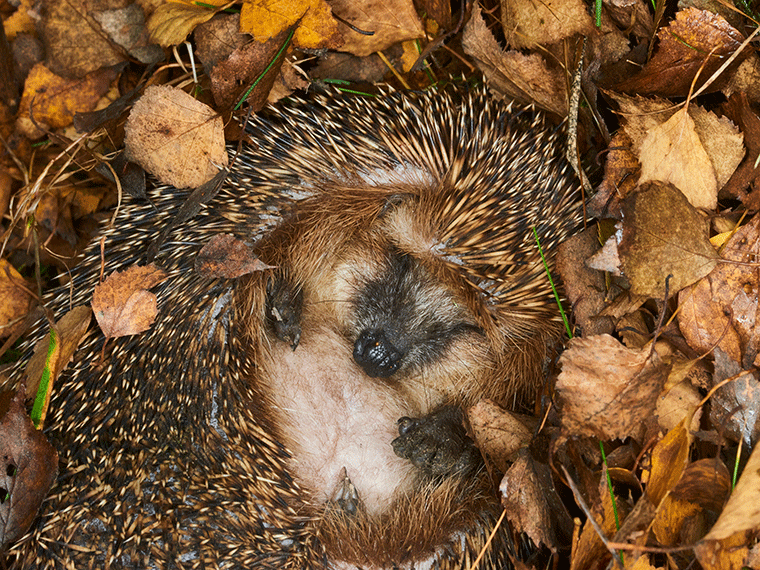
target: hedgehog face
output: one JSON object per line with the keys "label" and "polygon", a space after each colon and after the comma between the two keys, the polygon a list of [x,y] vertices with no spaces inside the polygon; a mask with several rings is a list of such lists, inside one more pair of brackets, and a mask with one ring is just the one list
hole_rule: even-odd
{"label": "hedgehog face", "polygon": [[435,280],[423,266],[410,255],[391,248],[379,268],[378,274],[362,283],[352,301],[352,329],[354,340],[353,358],[370,377],[389,378],[398,371],[419,370],[441,359],[454,341],[469,334],[480,332],[472,317],[447,287]]}

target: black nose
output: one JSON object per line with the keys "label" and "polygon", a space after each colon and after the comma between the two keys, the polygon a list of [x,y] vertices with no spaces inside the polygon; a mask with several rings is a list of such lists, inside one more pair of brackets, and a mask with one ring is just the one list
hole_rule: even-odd
{"label": "black nose", "polygon": [[354,344],[353,358],[358,363],[369,377],[389,377],[399,368],[404,354],[396,348],[388,339],[383,330],[364,330]]}

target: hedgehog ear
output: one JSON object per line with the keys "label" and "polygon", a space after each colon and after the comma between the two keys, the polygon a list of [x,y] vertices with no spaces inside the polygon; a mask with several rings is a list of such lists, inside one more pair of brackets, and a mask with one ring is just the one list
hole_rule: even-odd
{"label": "hedgehog ear", "polygon": [[378,217],[382,218],[392,211],[397,207],[403,203],[407,201],[413,197],[411,193],[394,193],[388,195],[385,201],[380,210]]}

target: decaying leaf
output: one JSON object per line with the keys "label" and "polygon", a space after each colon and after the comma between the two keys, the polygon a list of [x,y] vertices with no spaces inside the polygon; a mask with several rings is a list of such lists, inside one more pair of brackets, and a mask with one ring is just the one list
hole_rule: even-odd
{"label": "decaying leaf", "polygon": [[351,29],[343,23],[339,23],[338,29],[344,39],[344,43],[339,49],[360,56],[366,56],[385,49],[397,43],[418,39],[426,34],[415,8],[415,3],[408,0],[330,0],[330,5],[334,13],[359,30],[373,32],[372,36],[363,34]]}
{"label": "decaying leaf", "polygon": [[628,349],[608,334],[594,337],[572,339],[567,350],[559,357],[562,370],[555,385],[561,402],[563,428],[567,434],[594,436],[606,440],[637,435],[646,419],[650,417],[655,407],[657,398],[666,379],[667,369],[661,362],[656,351]]}
{"label": "decaying leaf", "polygon": [[94,290],[92,308],[101,329],[107,338],[111,338],[138,334],[148,328],[153,322],[157,313],[157,300],[155,295],[147,290],[163,281],[167,276],[166,272],[152,264],[144,266],[133,266],[125,271],[112,273]]}
{"label": "decaying leaf", "polygon": [[11,401],[10,406],[0,422],[0,492],[0,544],[4,547],[24,534],[32,523],[57,474],[58,454],[42,433],[33,427],[23,405],[25,391],[19,391]]}
{"label": "decaying leaf", "polygon": [[263,263],[246,243],[236,238],[231,234],[220,234],[215,236],[201,249],[195,262],[195,269],[199,274],[211,279],[220,277],[229,279],[236,278],[257,271],[273,268]]}
{"label": "decaying leaf", "polygon": [[741,439],[749,446],[758,441],[760,433],[760,384],[754,371],[743,371],[739,363],[730,359],[728,355],[719,348],[714,348],[714,365],[713,384],[716,385],[727,379],[731,378],[730,382],[720,387],[713,395],[711,402],[710,417],[714,425],[720,426],[737,441]]}
{"label": "decaying leaf", "polygon": [[631,284],[631,292],[636,295],[644,295],[654,298],[664,298],[667,279],[669,295],[673,295],[683,288],[697,281],[714,269],[720,257],[708,241],[708,222],[690,205],[682,193],[672,186],[655,183],[650,183],[624,201],[624,213],[623,236],[618,248],[624,271]]}
{"label": "decaying leaf", "polygon": [[131,112],[125,128],[125,153],[128,159],[140,165],[163,181],[178,188],[197,187],[211,179],[229,162],[225,146],[222,118],[210,108],[179,89],[163,86],[150,86],[135,104]]}

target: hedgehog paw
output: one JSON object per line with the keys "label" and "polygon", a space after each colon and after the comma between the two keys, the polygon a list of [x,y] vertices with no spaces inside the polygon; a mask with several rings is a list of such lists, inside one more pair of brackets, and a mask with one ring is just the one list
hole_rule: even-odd
{"label": "hedgehog paw", "polygon": [[393,440],[392,445],[397,456],[408,460],[425,473],[434,478],[456,475],[466,475],[476,470],[483,462],[479,451],[467,434],[463,424],[461,411],[453,407],[444,407],[422,418],[401,417],[398,421],[399,437]]}
{"label": "hedgehog paw", "polygon": [[330,506],[338,508],[344,513],[353,516],[357,514],[361,508],[361,504],[356,487],[352,483],[348,475],[345,467],[343,467],[340,474],[338,483],[328,504]]}
{"label": "hedgehog paw", "polygon": [[298,346],[302,330],[300,325],[303,301],[302,291],[298,290],[283,277],[276,277],[267,283],[267,294],[266,313],[267,319],[279,340],[289,343],[293,350]]}

